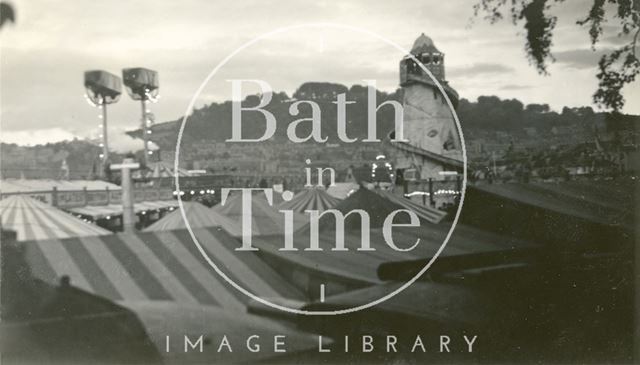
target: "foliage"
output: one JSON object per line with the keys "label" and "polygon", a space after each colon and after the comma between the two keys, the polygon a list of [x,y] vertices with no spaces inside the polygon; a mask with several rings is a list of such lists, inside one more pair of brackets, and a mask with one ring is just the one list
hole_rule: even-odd
{"label": "foliage", "polygon": [[14,12],[13,6],[5,2],[0,2],[0,28],[1,28],[6,24],[10,22],[15,23],[16,16],[15,15],[15,10]]}
{"label": "foliage", "polygon": [[[636,49],[640,30],[640,2],[632,0],[592,0],[593,2],[586,17],[577,21],[578,25],[587,27],[593,51],[603,33],[603,25],[607,20],[607,10],[614,8],[616,13],[612,16],[617,20],[618,32],[618,37],[623,38],[633,35],[628,43],[602,56],[598,64],[598,70],[597,77],[599,81],[598,87],[593,96],[593,100],[596,105],[616,111],[621,111],[626,101],[621,93],[624,86],[632,83],[640,72],[640,61],[636,53]],[[558,18],[550,14],[551,8],[565,0],[480,0],[474,6],[474,13],[477,17],[481,12],[486,14],[485,18],[494,23],[504,18],[504,12],[510,13],[513,23],[516,24],[523,20],[526,33],[525,52],[540,74],[547,74],[547,64],[554,61],[551,49],[553,32]]]}
{"label": "foliage", "polygon": [[547,132],[554,127],[568,126],[581,124],[591,126],[604,125],[607,113],[595,113],[591,107],[572,108],[564,107],[561,113],[551,110],[548,104],[531,104],[525,105],[517,99],[501,99],[496,96],[480,96],[476,102],[461,99],[457,112],[462,124],[465,133],[470,132],[472,137],[476,131],[498,132],[500,131],[512,134],[524,133],[524,128],[534,128],[541,132]]}

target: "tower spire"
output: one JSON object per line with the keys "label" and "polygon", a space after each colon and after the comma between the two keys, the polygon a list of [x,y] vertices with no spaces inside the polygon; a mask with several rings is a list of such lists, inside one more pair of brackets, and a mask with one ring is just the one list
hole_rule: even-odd
{"label": "tower spire", "polygon": [[[444,54],[435,45],[432,39],[423,33],[414,41],[410,54],[428,69],[439,81],[445,81]],[[411,81],[418,81],[423,80],[428,83],[432,82],[430,78],[422,68],[420,64],[416,63],[413,58],[406,56],[401,62],[401,84]]]}

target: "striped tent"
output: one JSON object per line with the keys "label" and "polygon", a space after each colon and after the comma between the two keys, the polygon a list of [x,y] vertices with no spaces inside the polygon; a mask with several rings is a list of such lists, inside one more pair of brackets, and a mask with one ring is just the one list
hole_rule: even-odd
{"label": "striped tent", "polygon": [[289,209],[299,213],[304,214],[305,210],[316,210],[321,212],[337,205],[342,200],[329,195],[324,189],[316,188],[310,188],[302,191],[295,195],[290,201],[281,203],[279,207],[282,209]]}
{"label": "striped tent", "polygon": [[[208,227],[221,226],[233,236],[240,236],[242,231],[240,223],[236,222],[209,208],[197,202],[183,202],[184,211],[186,216],[192,229]],[[186,229],[186,225],[181,210],[178,208],[161,219],[144,229],[144,231],[161,231],[181,229]]]}
{"label": "striped tent", "polygon": [[0,212],[3,229],[12,230],[16,232],[18,241],[33,240],[60,239],[64,238],[105,235],[111,234],[111,232],[99,227],[81,220],[52,206],[25,195],[13,195],[0,200]]}
{"label": "striped tent", "polygon": [[[287,356],[316,347],[318,343],[317,337],[278,320],[258,315],[257,312],[268,313],[262,306],[234,288],[215,272],[202,257],[186,230],[164,232],[156,232],[20,242],[28,268],[33,277],[59,288],[62,277],[69,277],[71,286],[116,302],[136,314],[152,344],[163,358],[163,363],[250,363],[281,355],[268,351],[254,352],[242,350],[239,346],[245,343],[249,335],[258,335],[262,338],[272,338],[276,335],[287,335]],[[302,307],[304,298],[300,292],[292,287],[252,252],[233,252],[236,240],[219,228],[195,230],[195,234],[206,252],[228,277],[247,290],[262,298],[296,307]],[[95,336],[91,329],[100,328],[91,317],[72,312],[62,317],[63,321],[77,324],[77,333],[67,333],[68,337],[86,345],[81,336]],[[205,351],[183,351],[183,336],[192,334],[195,342],[200,334],[205,338]],[[233,347],[233,351],[215,351],[224,335]],[[171,337],[170,352],[165,351],[168,336]],[[41,348],[34,345],[31,349]]]}
{"label": "striped tent", "polygon": [[359,189],[359,184],[352,182],[338,182],[328,187],[327,192],[329,195],[339,199],[345,199],[354,192]]}
{"label": "striped tent", "polygon": [[[269,205],[263,194],[254,194],[252,198],[252,210],[251,214],[252,222],[252,236],[262,235],[283,234],[285,221],[283,213],[279,212],[277,207]],[[242,198],[241,194],[235,194],[228,197],[224,205],[220,203],[212,208],[215,212],[219,213],[232,220],[238,222],[242,222]],[[308,220],[304,215],[294,212],[293,217],[293,226],[294,232],[306,224]],[[222,224],[223,228],[227,228]]]}
{"label": "striped tent", "polygon": [[571,181],[552,183],[537,182],[525,183],[489,184],[470,186],[467,193],[461,218],[462,222],[489,230],[559,247],[592,251],[609,250],[633,247],[634,241],[636,192],[639,186],[637,180],[630,178],[618,178],[620,179],[593,181]]}
{"label": "striped tent", "polygon": [[[152,302],[158,301],[184,305],[202,305],[216,307],[232,313],[246,312],[250,299],[230,285],[209,266],[202,256],[187,230],[85,237],[57,240],[24,241],[26,259],[34,276],[55,285],[62,276],[68,276],[73,286],[121,303]],[[260,297],[295,301],[303,299],[300,292],[288,285],[283,279],[252,252],[233,251],[240,243],[221,228],[195,229],[195,234],[204,250],[227,276],[243,287]]]}
{"label": "striped tent", "polygon": [[[261,316],[224,310],[209,306],[177,305],[169,303],[146,302],[127,305],[135,311],[146,329],[151,341],[161,353],[165,364],[225,364],[278,363],[291,364],[300,363],[301,358],[308,359],[309,353],[318,347],[318,337],[293,326],[286,322]],[[271,348],[262,347],[262,351],[252,352],[239,345],[246,346],[247,336],[256,335],[261,339],[270,339],[273,347],[273,336],[282,335],[286,336],[286,354],[274,353]],[[212,342],[207,346],[206,341],[204,351],[192,350],[185,354],[183,338],[185,334],[194,334],[193,342],[201,335]],[[224,346],[221,352],[216,351],[224,335],[234,350],[230,353]],[[171,336],[170,352],[166,352],[166,336]],[[323,343],[329,342],[324,336]]]}
{"label": "striped tent", "polygon": [[[429,223],[440,223],[446,215],[446,213],[434,208],[416,203],[390,192],[377,189],[369,189],[365,187],[361,187],[354,193],[334,207],[335,209],[345,214],[355,209],[360,209],[365,211],[370,215],[371,227],[382,227],[385,218],[394,211],[401,209],[411,210],[423,221]],[[324,229],[331,229],[335,228],[335,221],[327,218],[323,216],[320,220],[320,226]],[[355,220],[346,221],[346,227],[357,228],[360,226],[360,222]],[[406,216],[399,216],[396,222],[405,223]]]}
{"label": "striped tent", "polygon": [[633,229],[633,216],[635,200],[633,196],[637,188],[638,183],[630,179],[619,179],[608,181],[571,181],[556,183],[545,183],[539,182],[525,184],[521,183],[491,184],[478,185],[471,188],[472,192],[476,189],[495,196],[499,198],[503,198],[518,202],[522,204],[539,208],[568,216],[574,216],[592,222],[601,224],[622,226],[629,229]]}
{"label": "striped tent", "polygon": [[[358,251],[362,238],[359,230],[346,229],[344,240],[347,251],[335,251],[336,233],[332,230],[320,230],[319,245],[322,251],[305,251],[310,245],[309,232],[303,229],[294,234],[294,245],[298,251],[282,251],[283,240],[281,236],[261,237],[252,244],[261,250],[266,261],[285,275],[289,276],[289,280],[300,285],[300,290],[308,291],[311,297],[319,294],[319,283],[324,283],[328,294],[332,292],[336,294],[352,289],[382,283],[378,276],[378,269],[381,264],[390,262],[409,261],[433,257],[441,246],[450,228],[450,224],[422,224],[421,228],[396,227],[393,232],[394,243],[401,248],[412,246],[419,238],[420,242],[414,250],[405,252],[393,250],[387,245],[381,228],[370,229],[368,241],[373,251]],[[443,257],[494,252],[506,252],[534,247],[531,243],[512,237],[502,236],[471,227],[458,224],[447,245],[440,255]],[[318,286],[310,288],[315,282]]]}
{"label": "striped tent", "polygon": [[446,213],[438,209],[428,206],[419,204],[413,201],[393,193],[389,191],[377,190],[372,190],[389,201],[405,209],[410,210],[414,212],[421,218],[429,222],[434,223],[438,223],[442,221],[446,215]]}
{"label": "striped tent", "polygon": [[[388,197],[386,193],[362,188],[334,207],[345,215],[355,209],[364,210],[369,216],[370,229],[364,235],[372,251],[359,250],[363,237],[360,217],[347,217],[344,222],[345,232],[344,242],[346,251],[334,250],[336,243],[336,221],[333,215],[323,216],[319,223],[319,243],[320,251],[309,251],[304,249],[311,247],[310,226],[303,227],[294,234],[293,240],[296,251],[282,251],[283,236],[260,237],[252,244],[262,250],[264,259],[294,282],[312,298],[318,295],[320,283],[324,284],[327,295],[335,294],[382,282],[378,277],[379,266],[384,263],[415,260],[433,257],[441,246],[451,227],[451,222],[433,223],[442,219],[436,212],[417,210],[403,203],[400,197],[398,202]],[[531,247],[532,243],[513,237],[499,235],[469,226],[458,224],[441,256],[467,255],[476,253],[505,252]],[[393,244],[402,249],[410,247],[420,240],[416,248],[410,251],[402,251],[393,249],[387,244],[382,227],[387,216],[397,209],[412,209],[420,218],[420,227],[393,227]],[[408,223],[407,215],[399,215],[394,223]]]}

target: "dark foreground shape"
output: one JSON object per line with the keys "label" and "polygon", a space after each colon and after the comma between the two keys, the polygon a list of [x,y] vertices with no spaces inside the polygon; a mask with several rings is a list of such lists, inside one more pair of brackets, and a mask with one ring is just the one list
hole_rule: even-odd
{"label": "dark foreground shape", "polygon": [[33,278],[23,259],[21,247],[13,243],[11,233],[2,232],[2,323],[0,327],[0,349],[3,363],[9,364],[38,363],[80,364],[97,363],[142,363],[146,364],[161,363],[161,358],[149,339],[138,317],[131,311],[108,300],[73,287],[66,276],[62,278],[58,287]]}

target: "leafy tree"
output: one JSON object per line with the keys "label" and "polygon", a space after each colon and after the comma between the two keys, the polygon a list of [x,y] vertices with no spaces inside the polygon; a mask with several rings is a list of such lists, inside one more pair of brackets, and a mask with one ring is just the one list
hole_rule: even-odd
{"label": "leafy tree", "polygon": [[[593,51],[603,33],[603,24],[608,20],[606,12],[614,8],[618,29],[618,38],[633,35],[628,43],[602,56],[598,64],[598,69],[597,77],[599,81],[598,87],[593,96],[594,103],[601,107],[611,109],[616,112],[623,108],[625,101],[621,93],[624,86],[633,82],[640,71],[640,61],[636,53],[637,44],[640,31],[640,1],[635,0],[592,0],[590,9],[585,17],[576,21],[578,25],[587,27]],[[541,74],[547,74],[547,64],[555,60],[551,52],[553,32],[558,18],[550,14],[551,8],[565,0],[481,0],[473,6],[475,17],[484,12],[485,19],[489,20],[492,24],[504,18],[506,13],[510,15],[514,25],[523,21],[526,34],[525,50],[531,62]]]}
{"label": "leafy tree", "polygon": [[0,2],[0,28],[1,28],[6,24],[10,22],[14,23],[15,21],[15,13],[13,7],[9,4],[5,2]]}

